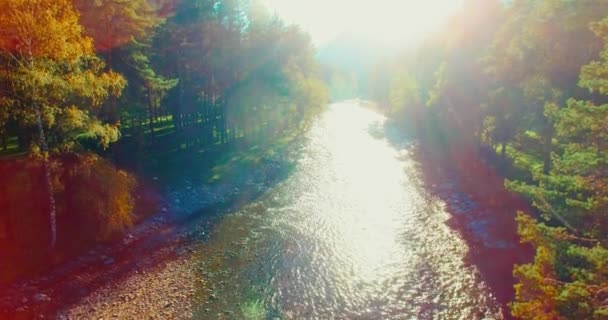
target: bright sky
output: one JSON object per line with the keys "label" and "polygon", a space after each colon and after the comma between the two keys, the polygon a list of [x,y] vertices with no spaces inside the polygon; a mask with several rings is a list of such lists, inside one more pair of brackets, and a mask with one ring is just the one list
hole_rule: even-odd
{"label": "bright sky", "polygon": [[461,0],[264,0],[268,6],[286,21],[297,24],[310,33],[315,44],[322,45],[342,33],[347,32],[384,44],[404,44],[415,42],[428,35],[439,27],[449,15],[460,7]]}

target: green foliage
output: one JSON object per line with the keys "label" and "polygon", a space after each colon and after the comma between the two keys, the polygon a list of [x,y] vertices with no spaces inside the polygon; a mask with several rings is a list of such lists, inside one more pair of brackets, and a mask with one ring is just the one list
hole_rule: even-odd
{"label": "green foliage", "polygon": [[[306,128],[325,105],[329,97],[315,58],[315,51],[309,37],[297,27],[285,24],[266,10],[262,2],[253,0],[195,0],[191,1],[149,0],[0,0],[0,150],[18,141],[20,151],[29,155],[18,160],[17,170],[0,168],[2,176],[0,207],[0,242],[8,235],[24,248],[33,248],[50,241],[54,247],[56,235],[61,246],[69,245],[71,238],[84,239],[88,243],[108,239],[130,227],[135,219],[133,193],[137,184],[133,176],[117,169],[107,160],[91,153],[97,151],[140,166],[142,159],[178,158],[177,152],[184,148],[196,148],[196,152],[265,146],[263,150],[277,150],[271,146],[285,145]],[[275,151],[268,151],[254,157],[262,159]],[[37,201],[26,201],[29,194]]]}
{"label": "green foliage", "polygon": [[420,106],[422,102],[416,80],[410,74],[404,73],[406,74],[396,75],[391,79],[389,95],[390,107],[391,114],[397,117],[408,115],[408,108]]}
{"label": "green foliage", "polygon": [[[328,98],[316,64],[313,47],[307,35],[294,26],[288,26],[272,16],[263,6],[255,2],[235,1],[213,5],[206,0],[179,4],[176,13],[159,32],[155,42],[156,59],[164,77],[179,78],[179,84],[168,96],[169,104],[168,108],[178,132],[189,141],[194,134],[203,139],[192,139],[197,143],[208,144],[212,141],[221,143],[241,137],[252,139],[274,139],[291,130],[298,130],[306,125],[325,103]],[[181,54],[174,54],[178,48]]]}
{"label": "green foliage", "polygon": [[323,80],[327,83],[332,101],[339,101],[352,98],[358,96],[359,88],[358,77],[352,72],[345,71],[329,65],[322,65]]}
{"label": "green foliage", "polygon": [[[608,280],[607,274],[608,258],[607,239],[608,229],[608,189],[606,185],[608,132],[604,120],[608,118],[608,105],[598,105],[590,101],[579,101],[571,98],[562,110],[549,103],[545,108],[545,115],[554,123],[555,141],[551,142],[559,147],[559,152],[554,152],[552,157],[553,165],[551,172],[538,172],[534,174],[534,183],[511,182],[506,185],[512,189],[529,197],[549,222],[557,221],[567,229],[553,227],[542,224],[537,225],[529,218],[520,218],[520,233],[525,241],[532,242],[537,249],[535,263],[519,267],[514,274],[519,278],[517,301],[513,304],[513,315],[525,318],[541,317],[563,319],[606,319]],[[602,70],[608,64],[606,48],[601,54],[602,60],[590,63],[582,68],[580,84],[590,90],[605,94],[603,83],[608,79]],[[601,25],[605,22],[594,24],[592,28],[598,36],[606,41],[608,33]],[[533,290],[544,286],[548,281],[555,293],[550,297]],[[539,309],[535,306],[542,301],[554,301],[552,305]],[[532,278],[529,273],[520,271],[538,269],[536,278]],[[538,261],[542,251],[548,253],[546,261]],[[529,231],[535,229],[540,232]]]}
{"label": "green foliage", "polygon": [[[107,73],[102,71],[103,63],[95,57],[87,58],[83,57],[69,65],[52,61],[38,59],[35,64],[29,67],[22,67],[7,60],[8,69],[0,72],[0,80],[13,90],[3,99],[1,107],[7,111],[9,117],[13,119],[32,136],[36,133],[38,107],[42,115],[44,126],[50,136],[54,138],[50,140],[50,148],[58,150],[71,150],[80,135],[88,134],[97,138],[102,146],[106,147],[112,142],[118,140],[118,132],[116,127],[100,122],[95,116],[98,106],[110,95],[118,95],[125,83],[123,78],[112,72]],[[34,144],[30,146],[35,150],[39,146]]]}
{"label": "green foliage", "polygon": [[[20,30],[15,35],[7,34],[0,35],[0,83],[4,93],[0,103],[0,113],[16,122],[23,132],[32,142],[37,133],[38,120],[42,117],[43,127],[50,132],[48,142],[52,149],[61,150],[71,150],[79,135],[86,134],[97,137],[103,148],[118,139],[117,127],[100,122],[95,116],[95,112],[102,102],[110,96],[119,95],[126,81],[116,73],[105,71],[103,62],[93,54],[91,39],[83,35],[83,30],[78,22],[76,13],[70,3],[65,1],[23,1],[12,0],[2,4],[6,7],[0,11],[0,30]],[[31,150],[36,150],[40,145],[30,144]]]}
{"label": "green foliage", "polygon": [[423,122],[423,128],[416,130],[425,142],[434,142],[433,136],[443,137],[441,146],[448,145],[451,150],[470,150],[477,146],[493,151],[503,157],[492,157],[497,167],[512,171],[506,182],[507,188],[528,198],[539,214],[539,221],[521,213],[518,218],[522,240],[532,244],[537,251],[534,262],[516,267],[514,273],[517,279],[516,300],[511,306],[514,316],[524,319],[606,319],[608,304],[608,284],[606,276],[606,254],[608,242],[608,136],[606,95],[608,88],[608,2],[592,0],[523,0],[504,2],[471,0],[464,2],[463,10],[453,16],[443,32],[431,39],[417,52],[407,52],[386,67],[385,62],[377,68],[383,72],[373,78],[374,98],[390,107],[393,117],[399,121],[422,101],[427,105],[417,116],[423,120],[403,124],[409,128]]}
{"label": "green foliage", "polygon": [[439,105],[441,101],[442,96],[441,95],[446,85],[446,72],[447,64],[443,61],[438,68],[435,74],[435,83],[433,87],[429,92],[429,97],[426,103],[427,106],[432,107]]}
{"label": "green foliage", "polygon": [[520,282],[515,286],[516,292],[516,302],[512,304],[512,311],[514,316],[525,319],[604,319],[606,306],[606,290],[608,282],[608,250],[598,242],[594,244],[588,240],[572,237],[566,229],[547,226],[534,220],[521,212],[518,216],[519,230],[522,241],[532,243],[537,250],[534,262],[515,267],[514,274]]}

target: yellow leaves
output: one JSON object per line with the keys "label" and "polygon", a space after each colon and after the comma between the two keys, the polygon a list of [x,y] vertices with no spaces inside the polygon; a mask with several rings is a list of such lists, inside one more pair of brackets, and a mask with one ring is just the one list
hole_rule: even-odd
{"label": "yellow leaves", "polygon": [[100,144],[105,150],[108,146],[112,143],[117,141],[120,137],[120,132],[117,126],[114,125],[104,124],[101,123],[97,121],[90,123],[87,132],[96,137]]}
{"label": "yellow leaves", "polygon": [[74,129],[79,128],[85,125],[89,120],[89,116],[85,111],[81,110],[74,106],[69,107],[64,109],[62,113],[62,117],[63,122],[62,127],[70,129]]}
{"label": "yellow leaves", "polygon": [[557,310],[557,300],[560,292],[558,284],[553,280],[555,276],[552,265],[555,259],[555,254],[552,249],[540,245],[537,249],[534,263],[514,267],[514,276],[520,281],[515,285],[516,297],[516,302],[511,305],[512,313],[514,317],[525,319],[534,319],[545,320],[562,319]]}
{"label": "yellow leaves", "polygon": [[[134,177],[121,170],[116,169],[110,162],[94,155],[88,155],[83,157],[87,161],[82,163],[73,174],[73,179],[80,179],[81,186],[85,186],[85,189],[80,191],[76,190],[75,198],[80,198],[82,202],[78,205],[85,207],[89,207],[88,214],[93,215],[89,218],[90,222],[98,221],[101,223],[89,225],[91,228],[95,228],[97,237],[101,240],[110,238],[114,233],[122,231],[133,224],[132,210],[133,212],[134,202],[132,194],[136,185]],[[86,202],[87,199],[93,202]]]}
{"label": "yellow leaves", "polygon": [[28,127],[36,125],[35,109],[42,107],[44,111],[43,124],[45,130],[49,130],[57,138],[52,141],[51,149],[69,150],[75,143],[76,139],[88,130],[94,130],[90,135],[100,138],[103,147],[118,139],[118,133],[115,127],[103,125],[97,121],[91,111],[98,107],[110,96],[119,96],[126,84],[126,79],[114,72],[105,72],[105,63],[94,54],[92,39],[84,35],[84,31],[79,21],[79,17],[70,0],[1,0],[0,5],[0,57],[8,62],[0,68],[0,81],[6,83],[8,98],[0,100],[0,111],[5,112],[19,121],[20,125]]}
{"label": "yellow leaves", "polygon": [[126,85],[126,80],[120,75],[112,71],[100,73],[96,70],[84,70],[80,72],[71,73],[66,76],[66,81],[69,88],[78,96],[89,99],[89,105],[96,107],[100,105],[110,96],[119,96]]}
{"label": "yellow leaves", "polygon": [[591,29],[596,35],[596,36],[601,38],[606,42],[608,42],[608,17],[598,22],[595,22],[591,24]]}
{"label": "yellow leaves", "polygon": [[83,29],[79,22],[79,18],[70,0],[3,0],[0,6],[0,48],[17,55],[24,57],[28,60],[36,58],[43,58],[74,61],[84,55],[93,55],[92,39],[83,35]]}
{"label": "yellow leaves", "polygon": [[592,24],[591,27],[592,31],[600,38],[604,41],[604,49],[601,54],[601,60],[592,62],[582,67],[579,85],[588,89],[592,92],[597,92],[601,94],[608,94],[608,17],[600,21]]}
{"label": "yellow leaves", "polygon": [[[136,184],[134,177],[118,169],[108,161],[93,154],[76,155],[72,153],[49,157],[58,212],[58,239],[61,244],[74,244],[74,239],[78,239],[77,247],[98,240],[106,240],[113,235],[122,231],[133,224],[134,195]],[[40,184],[44,175],[42,156],[33,156],[20,159],[6,160],[0,163],[0,195],[0,206],[3,220],[8,221],[18,246],[22,248],[30,248],[28,254],[47,254],[45,245],[48,241],[48,221],[46,200],[47,192]],[[74,246],[68,245],[67,249]]]}
{"label": "yellow leaves", "polygon": [[121,75],[112,71],[108,71],[110,72],[105,73],[101,76],[101,80],[104,84],[107,89],[108,87],[108,94],[115,96],[120,96],[121,92],[125,88],[127,84],[127,80]]}
{"label": "yellow leaves", "polygon": [[520,236],[522,243],[532,243],[538,245],[540,244],[540,236],[536,225],[537,221],[530,216],[520,211],[517,213],[516,220],[518,224],[518,233]]}

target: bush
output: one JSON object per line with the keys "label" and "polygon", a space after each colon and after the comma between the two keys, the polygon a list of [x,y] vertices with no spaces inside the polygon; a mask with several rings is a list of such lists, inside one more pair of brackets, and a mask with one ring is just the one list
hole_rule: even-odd
{"label": "bush", "polygon": [[[136,186],[136,179],[126,172],[118,169],[110,162],[94,154],[81,154],[70,153],[51,156],[49,160],[57,212],[57,252],[65,254],[75,252],[95,242],[108,240],[121,233],[133,224],[134,194]],[[0,161],[0,260],[26,263],[41,262],[48,251],[50,239],[49,196],[45,176],[43,159],[39,156],[31,156],[26,158]]]}

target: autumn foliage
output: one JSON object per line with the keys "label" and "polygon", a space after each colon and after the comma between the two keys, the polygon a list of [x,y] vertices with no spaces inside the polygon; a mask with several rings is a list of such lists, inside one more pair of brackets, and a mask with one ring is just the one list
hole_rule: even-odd
{"label": "autumn foliage", "polygon": [[[107,240],[129,228],[135,221],[134,204],[137,182],[133,175],[117,169],[110,159],[141,168],[146,161],[155,165],[179,152],[195,154],[229,144],[246,145],[283,139],[305,128],[326,102],[325,85],[319,80],[312,43],[305,33],[276,19],[258,1],[216,0],[1,0],[0,8],[0,152],[8,158],[0,163],[0,262],[45,260],[45,254],[60,255],[99,241]],[[158,209],[151,205],[145,214],[157,214]]]}
{"label": "autumn foliage", "polygon": [[[58,234],[58,252],[65,254],[81,250],[91,243],[108,240],[120,233],[133,224],[135,217],[133,213],[136,182],[133,176],[114,167],[110,162],[93,154],[80,154],[70,153],[51,157],[50,160],[57,208]],[[41,261],[50,252],[49,243],[50,235],[48,215],[48,197],[46,188],[40,188],[44,183],[44,171],[42,158],[38,155],[21,159],[0,161],[0,195],[0,250],[4,268],[8,267],[5,263],[24,261]]]}
{"label": "autumn foliage", "polygon": [[55,1],[43,0],[9,0],[0,2],[0,48],[17,55],[60,60],[73,60],[87,54],[94,54],[92,38],[83,38],[83,29],[79,21],[79,15],[74,9],[71,0],[59,0]]}

